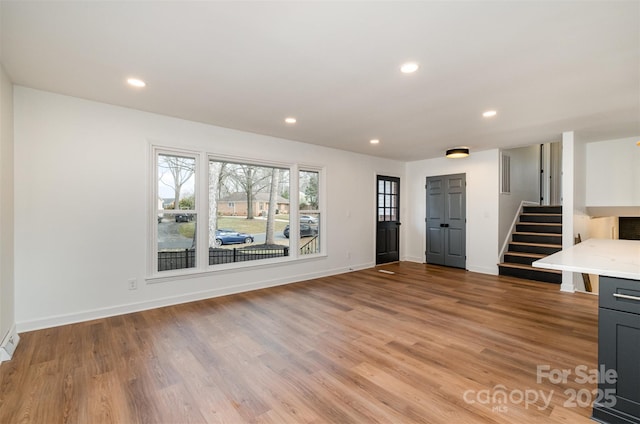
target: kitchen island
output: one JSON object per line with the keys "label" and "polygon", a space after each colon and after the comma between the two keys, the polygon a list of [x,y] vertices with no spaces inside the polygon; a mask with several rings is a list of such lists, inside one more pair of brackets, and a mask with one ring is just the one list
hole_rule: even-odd
{"label": "kitchen island", "polygon": [[592,418],[596,421],[612,424],[640,424],[640,241],[629,240],[590,239],[571,247],[539,260],[531,264],[535,267],[582,273],[596,274],[600,276],[598,333],[598,358],[600,374],[598,381],[598,390],[594,401]]}

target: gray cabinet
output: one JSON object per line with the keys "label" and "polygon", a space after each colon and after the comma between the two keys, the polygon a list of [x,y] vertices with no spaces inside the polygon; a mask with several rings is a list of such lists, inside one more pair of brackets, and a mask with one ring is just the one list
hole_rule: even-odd
{"label": "gray cabinet", "polygon": [[[593,419],[604,423],[617,424],[640,424],[640,281],[602,276],[600,280],[599,309],[599,359],[600,379],[598,387],[600,393],[613,394],[612,398],[604,395],[603,402],[594,402]],[[615,370],[618,375],[614,378],[605,378],[607,374],[601,371],[606,370]]]}

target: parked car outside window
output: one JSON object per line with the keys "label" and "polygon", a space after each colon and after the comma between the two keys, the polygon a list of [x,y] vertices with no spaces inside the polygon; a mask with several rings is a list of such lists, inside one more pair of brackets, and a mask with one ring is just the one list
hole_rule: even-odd
{"label": "parked car outside window", "polygon": [[188,222],[192,220],[193,218],[191,214],[178,214],[176,215],[175,216],[175,222]]}
{"label": "parked car outside window", "polygon": [[[307,224],[302,224],[301,222],[300,227],[300,237],[310,237],[314,236],[318,234],[318,230],[317,228]],[[290,229],[288,224],[284,229],[283,231],[283,235],[287,238],[289,238],[290,233]]]}
{"label": "parked car outside window", "polygon": [[308,215],[301,215],[299,219],[300,222],[302,223],[313,224],[317,224],[318,222],[318,218]]}
{"label": "parked car outside window", "polygon": [[222,245],[233,244],[248,244],[254,242],[254,237],[250,234],[245,233],[237,232],[233,230],[225,229],[217,229],[216,232],[216,236],[215,245],[218,247]]}

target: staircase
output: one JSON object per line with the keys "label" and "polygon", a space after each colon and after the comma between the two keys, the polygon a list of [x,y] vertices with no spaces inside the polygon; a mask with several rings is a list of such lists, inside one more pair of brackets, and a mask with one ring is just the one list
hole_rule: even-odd
{"label": "staircase", "polygon": [[559,251],[562,249],[562,206],[524,206],[507,251],[504,255],[504,262],[499,264],[499,274],[532,280],[560,284],[562,280],[562,272],[531,267],[532,262]]}

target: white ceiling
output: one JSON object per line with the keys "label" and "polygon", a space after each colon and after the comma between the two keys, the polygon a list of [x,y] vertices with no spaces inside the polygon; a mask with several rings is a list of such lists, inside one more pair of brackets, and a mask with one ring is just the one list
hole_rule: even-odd
{"label": "white ceiling", "polygon": [[[414,160],[441,156],[447,147],[467,146],[476,151],[499,147],[513,147],[559,140],[561,132],[574,129],[580,138],[591,141],[640,135],[640,1],[544,2],[475,1],[471,2],[344,2],[98,1],[1,1],[1,62],[15,84],[221,126],[401,160]],[[411,75],[400,74],[399,65],[410,60],[420,63],[419,71]],[[143,89],[132,89],[123,82],[132,75],[144,79],[148,85]],[[493,119],[482,118],[481,112],[495,108],[499,114]],[[295,116],[299,122],[292,126],[282,122],[286,116]],[[382,140],[378,146],[368,144],[371,137]]]}

